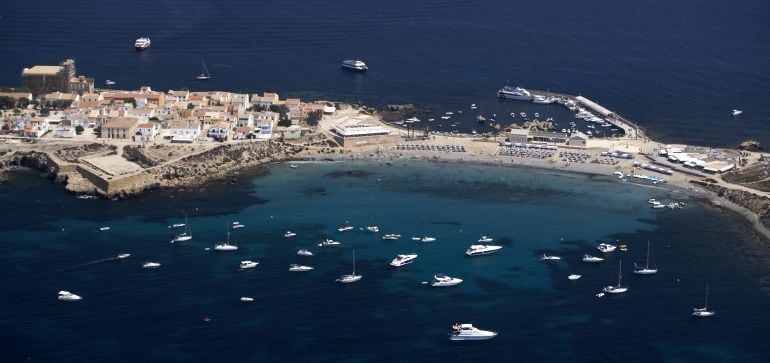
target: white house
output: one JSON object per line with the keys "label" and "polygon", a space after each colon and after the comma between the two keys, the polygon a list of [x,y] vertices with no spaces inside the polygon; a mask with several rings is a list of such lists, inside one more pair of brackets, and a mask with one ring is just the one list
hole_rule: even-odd
{"label": "white house", "polygon": [[229,133],[230,127],[230,123],[222,121],[215,124],[208,129],[207,136],[219,140],[226,140]]}
{"label": "white house", "polygon": [[272,131],[276,124],[277,123],[270,120],[264,120],[258,122],[257,127],[258,132],[256,135],[256,139],[270,139],[272,136]]}
{"label": "white house", "polygon": [[239,116],[236,124],[237,126],[242,128],[247,127],[253,127],[254,125],[254,115],[250,113]]}
{"label": "white house", "polygon": [[153,123],[143,123],[138,125],[134,138],[135,141],[153,141],[159,132],[159,128],[157,124]]}
{"label": "white house", "polygon": [[168,127],[169,131],[168,135],[170,136],[173,142],[192,142],[200,136],[201,130],[201,124],[197,121],[192,121],[181,120],[170,122]]}

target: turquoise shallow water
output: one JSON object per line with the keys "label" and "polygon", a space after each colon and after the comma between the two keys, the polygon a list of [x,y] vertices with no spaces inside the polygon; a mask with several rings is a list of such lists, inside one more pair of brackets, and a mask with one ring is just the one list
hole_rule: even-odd
{"label": "turquoise shallow water", "polygon": [[[43,360],[111,359],[172,360],[260,360],[275,359],[338,361],[513,359],[547,361],[579,360],[762,361],[769,359],[766,326],[770,319],[762,314],[770,305],[763,280],[770,272],[755,244],[766,242],[751,232],[749,224],[735,215],[701,205],[684,194],[619,183],[617,179],[537,170],[459,164],[349,162],[271,166],[270,175],[254,179],[244,174],[235,185],[215,185],[183,192],[157,192],[128,201],[77,200],[33,173],[18,173],[14,182],[0,184],[0,198],[6,207],[0,220],[0,282],[11,289],[0,308],[2,356],[16,361],[27,357]],[[459,320],[501,332],[496,339],[484,343],[454,344],[445,339],[450,325]],[[610,253],[601,265],[584,265],[579,258],[601,240],[626,240],[631,251]],[[468,258],[463,251],[484,233],[505,247],[496,255]],[[598,299],[593,294],[616,279],[617,261],[622,258],[629,293]],[[640,277],[630,273],[633,261],[643,262],[648,239],[653,245],[653,259],[661,271],[655,276]],[[225,237],[225,225],[237,220],[247,227],[232,232],[232,240],[241,247],[236,253],[204,251]],[[187,211],[194,238],[187,243],[170,244],[168,224],[181,221]],[[718,314],[710,320],[691,319],[690,308],[702,304],[705,283],[712,285],[711,302]],[[357,227],[377,224],[384,233],[401,233],[402,240],[387,242],[365,231],[336,232],[346,221]],[[433,289],[422,284],[438,271],[466,280],[453,289]],[[683,211],[652,211],[645,202],[650,197],[690,201]],[[354,248],[362,281],[341,287],[333,281],[339,274],[350,272]],[[397,253],[418,252],[418,261],[399,270],[386,265]],[[80,303],[57,302],[55,293],[65,288],[85,297]],[[288,264],[301,262],[317,268],[306,274],[288,273]],[[328,236],[343,243],[339,249],[321,250],[315,245]],[[542,263],[536,257],[545,252],[563,256],[562,262]],[[260,260],[255,270],[238,271],[239,260]],[[147,259],[163,263],[161,268],[151,271],[139,268]],[[299,248],[309,248],[317,254],[306,259],[294,255]],[[417,243],[410,236],[436,236],[434,243]],[[133,253],[129,260],[108,259],[122,252]],[[287,228],[299,234],[288,241],[282,235]],[[581,281],[567,281],[570,272],[583,274]],[[239,302],[239,296],[254,296],[254,303]],[[111,231],[95,232],[106,224]]]}

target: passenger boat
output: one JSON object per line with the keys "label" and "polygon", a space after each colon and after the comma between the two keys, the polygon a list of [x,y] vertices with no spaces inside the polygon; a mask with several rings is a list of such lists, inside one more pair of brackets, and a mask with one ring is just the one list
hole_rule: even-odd
{"label": "passenger boat", "polygon": [[151,46],[151,42],[150,38],[146,37],[141,37],[137,39],[136,39],[134,47],[138,51],[146,50],[147,49]]}
{"label": "passenger boat", "polygon": [[475,256],[491,254],[499,251],[503,246],[488,245],[484,245],[478,244],[480,245],[472,245],[465,251],[466,255],[471,256]]}
{"label": "passenger boat", "polygon": [[518,87],[514,87],[506,86],[501,89],[497,93],[499,98],[503,98],[512,99],[518,100],[531,101],[533,98],[530,92],[524,88]]}
{"label": "passenger boat", "polygon": [[453,330],[450,334],[449,339],[454,341],[477,340],[486,340],[491,339],[497,336],[499,334],[496,332],[483,330],[476,328],[471,324],[454,324],[452,327]]}
{"label": "passenger boat", "polygon": [[410,264],[415,261],[418,256],[418,255],[413,253],[411,254],[400,254],[395,257],[390,263],[391,266],[396,267],[400,267],[405,265]]}
{"label": "passenger boat", "polygon": [[616,286],[610,285],[603,288],[603,292],[608,293],[614,294],[625,293],[628,289],[629,288],[625,286],[621,286],[622,277],[621,273],[622,269],[622,260],[619,260],[619,264],[618,283]]}
{"label": "passenger boat", "polygon": [[458,278],[451,277],[447,275],[439,273],[434,275],[434,279],[431,283],[431,286],[436,287],[446,287],[455,286],[463,282],[463,280]]}
{"label": "passenger boat", "polygon": [[342,68],[345,69],[354,71],[361,72],[368,70],[368,67],[364,61],[357,59],[353,59],[355,60],[344,60],[342,63]]}

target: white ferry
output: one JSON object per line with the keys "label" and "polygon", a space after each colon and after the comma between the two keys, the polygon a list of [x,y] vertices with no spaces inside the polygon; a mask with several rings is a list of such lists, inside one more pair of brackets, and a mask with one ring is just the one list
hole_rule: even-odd
{"label": "white ferry", "polygon": [[523,88],[519,87],[514,87],[506,86],[498,91],[498,97],[501,98],[513,99],[518,100],[530,101],[534,98],[529,91]]}
{"label": "white ferry", "polygon": [[141,37],[137,39],[136,38],[135,44],[134,46],[136,50],[140,51],[148,49],[151,45],[151,41],[150,38],[146,37]]}
{"label": "white ferry", "polygon": [[395,257],[390,263],[391,266],[396,267],[400,267],[411,263],[415,261],[418,256],[418,255],[413,253],[411,254],[400,254]]}
{"label": "white ferry", "polygon": [[450,334],[450,340],[458,341],[469,340],[486,340],[491,339],[498,335],[498,333],[491,331],[487,331],[476,328],[471,324],[453,324],[453,330]]}
{"label": "white ferry", "polygon": [[344,60],[342,63],[342,68],[345,69],[361,72],[365,71],[369,68],[368,67],[365,62],[364,62],[360,60],[357,59],[353,60]]}

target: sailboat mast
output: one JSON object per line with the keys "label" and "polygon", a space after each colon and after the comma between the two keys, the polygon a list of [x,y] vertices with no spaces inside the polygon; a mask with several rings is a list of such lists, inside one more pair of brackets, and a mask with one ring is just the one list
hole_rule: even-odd
{"label": "sailboat mast", "polygon": [[705,304],[704,309],[707,310],[708,308],[708,296],[709,290],[709,286],[707,283],[707,286],[705,298]]}
{"label": "sailboat mast", "polygon": [[353,271],[352,275],[355,275],[356,273],[355,255],[355,250],[353,250]]}
{"label": "sailboat mast", "polygon": [[647,257],[646,269],[649,269],[649,259],[650,247],[650,243],[648,240]]}
{"label": "sailboat mast", "polygon": [[622,277],[621,273],[622,269],[622,260],[619,260],[619,268],[618,283],[618,287],[622,286],[621,285],[621,281]]}

